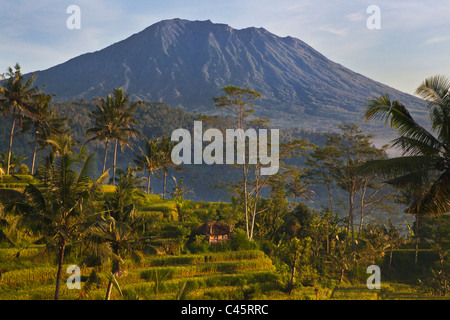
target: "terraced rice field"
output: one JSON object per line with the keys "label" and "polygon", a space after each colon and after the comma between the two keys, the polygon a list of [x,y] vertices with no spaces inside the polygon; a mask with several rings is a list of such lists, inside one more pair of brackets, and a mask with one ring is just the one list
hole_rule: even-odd
{"label": "terraced rice field", "polygon": [[[185,299],[194,300],[242,300],[246,299],[289,300],[317,299],[348,300],[387,300],[446,299],[420,293],[415,286],[404,284],[383,282],[381,290],[368,290],[366,284],[342,284],[332,288],[318,286],[312,287],[301,287],[288,296],[283,289],[282,281],[271,260],[261,250],[245,250],[213,253],[176,255],[148,256],[139,265],[129,260],[124,260],[124,274],[119,278],[120,292],[114,288],[110,299],[175,300],[181,288],[185,287]],[[56,268],[54,264],[36,259],[36,255],[43,247],[37,246],[20,251],[18,257],[16,248],[0,248],[0,300],[42,300],[53,299],[55,287]],[[66,284],[69,274],[63,274],[60,299],[104,299],[108,282],[109,264],[103,267],[95,269],[101,280],[98,286],[94,286],[88,295],[81,296],[87,279],[94,269],[90,268],[81,268],[82,289],[68,289]],[[74,262],[74,258],[64,266],[63,271]],[[159,281],[155,281],[156,275]]]}
{"label": "terraced rice field", "polygon": [[[263,252],[255,250],[236,251],[190,255],[170,256],[156,256],[147,258],[139,264],[134,264],[130,259],[124,262],[126,272],[119,280],[122,296],[118,290],[113,289],[112,299],[175,299],[180,287],[185,283],[189,289],[186,296],[189,299],[240,299],[249,298],[252,293],[257,292],[260,298],[264,297],[264,292],[276,291],[278,282],[274,267],[271,260],[265,256]],[[0,299],[52,299],[54,292],[56,266],[46,263],[33,262],[33,258],[40,248],[31,248],[21,252],[20,257],[16,258],[14,249],[0,249],[0,268],[1,272],[0,289]],[[75,289],[69,290],[65,284],[69,274],[65,274],[63,280],[61,288],[61,299],[79,299],[81,290]],[[101,285],[90,291],[89,299],[103,299],[106,291],[107,279],[105,275]],[[85,281],[93,269],[89,268],[81,269],[82,281]],[[106,275],[109,270],[107,266],[96,270],[98,274]],[[164,278],[159,284],[156,291],[155,273]],[[64,272],[69,264],[63,267]]]}

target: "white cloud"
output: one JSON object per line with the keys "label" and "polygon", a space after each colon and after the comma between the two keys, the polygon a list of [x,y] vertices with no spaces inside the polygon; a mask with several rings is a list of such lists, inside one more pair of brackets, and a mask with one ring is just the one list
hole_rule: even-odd
{"label": "white cloud", "polygon": [[361,21],[367,18],[366,17],[366,16],[360,12],[354,12],[356,13],[352,13],[345,16],[346,19],[350,21]]}
{"label": "white cloud", "polygon": [[342,36],[346,36],[348,34],[348,30],[346,29],[340,29],[329,26],[320,26],[318,30],[325,31],[334,35]]}
{"label": "white cloud", "polygon": [[431,38],[430,38],[425,41],[425,44],[430,45],[438,43],[446,42],[450,40],[450,36],[436,36]]}

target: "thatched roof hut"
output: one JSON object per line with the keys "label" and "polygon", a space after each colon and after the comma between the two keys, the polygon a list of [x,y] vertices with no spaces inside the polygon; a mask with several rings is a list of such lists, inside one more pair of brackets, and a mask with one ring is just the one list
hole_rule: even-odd
{"label": "thatched roof hut", "polygon": [[205,235],[207,240],[210,244],[214,244],[223,242],[229,240],[233,231],[231,226],[224,222],[212,221],[208,221],[202,225],[196,230],[195,234],[200,235]]}

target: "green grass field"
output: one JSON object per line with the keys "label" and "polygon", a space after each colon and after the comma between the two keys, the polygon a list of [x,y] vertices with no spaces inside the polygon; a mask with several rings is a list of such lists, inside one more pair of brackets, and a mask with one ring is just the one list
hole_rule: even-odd
{"label": "green grass field", "polygon": [[[263,252],[254,250],[244,251],[201,254],[196,255],[162,256],[149,257],[139,264],[135,264],[130,260],[125,260],[126,272],[119,280],[123,298],[117,290],[113,292],[112,299],[119,299],[131,297],[145,299],[174,299],[181,284],[185,281],[192,290],[188,297],[192,299],[242,299],[245,292],[245,287],[250,287],[256,284],[264,288],[276,287],[277,278],[272,261],[265,256]],[[0,285],[0,299],[51,299],[53,294],[56,268],[49,263],[40,263],[32,260],[40,248],[36,247],[22,251],[21,257],[15,258],[14,249],[6,248],[0,249],[0,267],[2,271]],[[75,289],[69,290],[66,285],[68,274],[64,278],[61,294],[61,299],[77,299],[81,292]],[[106,288],[106,282],[90,292],[90,299],[103,299]],[[155,272],[168,275],[155,293],[155,284],[150,275]],[[82,276],[88,276],[93,269],[84,267],[81,271]],[[97,272],[104,273],[108,272],[107,268],[102,268]]]}
{"label": "green grass field", "polygon": [[[440,299],[420,291],[416,285],[390,282],[382,282],[380,290],[369,290],[365,284],[356,284],[344,283],[331,288],[323,285],[296,288],[289,296],[283,289],[282,280],[271,260],[261,250],[244,250],[212,253],[154,256],[146,257],[139,265],[129,260],[124,261],[126,272],[119,280],[121,292],[113,288],[112,299],[158,299],[175,300],[182,284],[186,284],[186,299],[215,300],[213,299],[226,300],[263,299],[274,300],[332,299],[337,300],[395,300]],[[11,248],[0,248],[0,300],[24,299],[29,300],[44,300],[53,298],[55,281],[56,267],[52,262],[37,260],[36,255],[40,250],[41,246],[34,246],[20,252],[20,256],[16,257],[17,249]],[[103,299],[106,291],[108,266],[95,270],[104,277],[99,286],[90,291],[88,299]],[[61,289],[61,299],[79,299],[81,290],[75,289],[69,290],[65,284],[70,274],[65,274]],[[94,268],[81,268],[82,287]],[[154,279],[155,272],[164,278],[158,286],[157,291]],[[64,265],[64,271],[71,264]]]}

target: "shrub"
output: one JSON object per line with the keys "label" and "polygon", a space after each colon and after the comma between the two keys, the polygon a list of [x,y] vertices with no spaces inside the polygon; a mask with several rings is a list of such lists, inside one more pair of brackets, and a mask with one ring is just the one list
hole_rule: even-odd
{"label": "shrub", "polygon": [[230,240],[229,241],[231,249],[236,251],[241,250],[252,250],[257,249],[257,245],[256,243],[249,240],[245,232],[241,230],[237,229],[233,234]]}
{"label": "shrub", "polygon": [[300,268],[298,276],[298,281],[304,286],[314,286],[317,282],[319,278],[319,276],[316,270],[310,265],[305,265]]}
{"label": "shrub", "polygon": [[33,176],[25,174],[19,174],[15,175],[2,175],[0,178],[0,183],[5,184],[12,184],[17,183],[15,184],[22,183],[20,184],[36,183],[39,181],[38,180],[33,178]]}
{"label": "shrub", "polygon": [[29,168],[24,164],[21,164],[19,168],[18,169],[17,173],[20,175],[28,175],[30,172]]}
{"label": "shrub", "polygon": [[272,241],[266,240],[260,240],[259,242],[258,240],[259,249],[263,251],[264,253],[270,257],[274,256],[275,251],[277,247],[276,246]]}
{"label": "shrub", "polygon": [[190,252],[195,254],[198,253],[204,253],[209,251],[209,244],[206,242],[199,242],[201,243],[196,242],[192,242],[187,244],[187,247]]}

